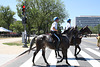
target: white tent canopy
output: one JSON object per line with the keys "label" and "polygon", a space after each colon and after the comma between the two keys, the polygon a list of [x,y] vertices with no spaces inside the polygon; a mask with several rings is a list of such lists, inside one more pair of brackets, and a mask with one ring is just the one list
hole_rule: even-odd
{"label": "white tent canopy", "polygon": [[2,27],[0,27],[0,32],[12,32],[12,31]]}

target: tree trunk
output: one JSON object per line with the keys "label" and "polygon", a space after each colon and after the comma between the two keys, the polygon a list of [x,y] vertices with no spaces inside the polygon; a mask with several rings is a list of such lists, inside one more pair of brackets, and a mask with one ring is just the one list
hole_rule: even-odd
{"label": "tree trunk", "polygon": [[10,24],[8,22],[7,26],[8,24],[8,31],[9,29]]}

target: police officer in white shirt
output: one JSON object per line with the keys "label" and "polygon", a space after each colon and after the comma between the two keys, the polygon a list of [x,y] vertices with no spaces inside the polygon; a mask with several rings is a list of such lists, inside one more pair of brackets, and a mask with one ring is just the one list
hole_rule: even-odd
{"label": "police officer in white shirt", "polygon": [[68,28],[71,28],[71,19],[68,19],[67,21],[66,30],[68,30]]}
{"label": "police officer in white shirt", "polygon": [[54,17],[53,21],[54,20],[54,22],[53,22],[51,27],[50,31],[51,29],[51,34],[55,36],[57,40],[57,44],[56,41],[54,44],[56,45],[56,49],[58,52],[59,49],[60,39],[57,34],[58,29],[57,31],[57,25],[59,21],[59,18],[58,17]]}
{"label": "police officer in white shirt", "polygon": [[[68,19],[67,22],[66,29],[67,31],[70,27],[71,29],[71,19]],[[74,34],[72,38],[73,40],[73,44],[76,45],[76,36]]]}

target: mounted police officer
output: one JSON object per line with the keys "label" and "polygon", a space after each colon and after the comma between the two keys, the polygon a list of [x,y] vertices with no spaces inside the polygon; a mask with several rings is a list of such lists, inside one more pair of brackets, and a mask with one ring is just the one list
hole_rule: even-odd
{"label": "mounted police officer", "polygon": [[[71,26],[71,19],[68,19],[67,22],[66,29],[64,30],[68,31],[69,28],[70,30]],[[76,45],[76,35],[74,33],[72,39],[73,40],[73,44]]]}
{"label": "mounted police officer", "polygon": [[67,21],[66,30],[68,30],[68,28],[71,28],[71,19],[68,19]]}
{"label": "mounted police officer", "polygon": [[67,22],[67,24],[63,33],[64,35],[66,31],[67,33],[68,31],[71,27],[71,19],[68,19]]}
{"label": "mounted police officer", "polygon": [[57,34],[58,29],[57,31],[57,25],[59,21],[59,18],[58,17],[54,17],[53,21],[54,20],[54,22],[53,22],[51,27],[50,31],[51,29],[51,33],[57,40],[53,43],[57,46],[56,47],[57,52],[59,49],[60,39]]}

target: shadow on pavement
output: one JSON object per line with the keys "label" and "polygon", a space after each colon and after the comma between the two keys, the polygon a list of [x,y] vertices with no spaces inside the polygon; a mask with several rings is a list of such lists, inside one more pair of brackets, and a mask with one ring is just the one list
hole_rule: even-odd
{"label": "shadow on pavement", "polygon": [[44,65],[38,65],[34,66],[31,67],[78,67],[80,66],[74,66],[62,65],[46,65],[48,66]]}

